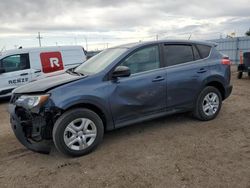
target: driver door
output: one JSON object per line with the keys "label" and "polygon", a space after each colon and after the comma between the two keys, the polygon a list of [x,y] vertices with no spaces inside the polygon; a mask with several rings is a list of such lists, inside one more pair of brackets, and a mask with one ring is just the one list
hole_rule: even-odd
{"label": "driver door", "polygon": [[130,68],[131,74],[129,77],[125,77],[119,78],[115,81],[111,81],[112,94],[109,100],[110,105],[113,117],[116,127],[124,126],[124,123],[135,120],[135,119],[147,117],[147,116],[159,113],[164,111],[166,107],[166,69],[160,69],[162,66],[160,59],[159,49],[158,45],[154,45],[140,49],[134,52],[128,57],[123,61],[121,62],[120,66],[126,66]]}

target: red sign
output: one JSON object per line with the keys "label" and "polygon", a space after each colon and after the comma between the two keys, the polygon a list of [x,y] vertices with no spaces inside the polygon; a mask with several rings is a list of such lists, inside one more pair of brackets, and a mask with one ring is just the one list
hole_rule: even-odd
{"label": "red sign", "polygon": [[57,71],[62,70],[64,69],[61,53],[59,52],[42,52],[44,53],[40,53],[40,57],[42,66],[42,69],[44,73],[48,73]]}

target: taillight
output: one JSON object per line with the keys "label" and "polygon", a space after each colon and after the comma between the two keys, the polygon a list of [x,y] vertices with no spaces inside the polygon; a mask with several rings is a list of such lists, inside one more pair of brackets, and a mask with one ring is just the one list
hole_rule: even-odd
{"label": "taillight", "polygon": [[231,65],[231,62],[229,58],[223,58],[221,62],[221,64],[226,65]]}

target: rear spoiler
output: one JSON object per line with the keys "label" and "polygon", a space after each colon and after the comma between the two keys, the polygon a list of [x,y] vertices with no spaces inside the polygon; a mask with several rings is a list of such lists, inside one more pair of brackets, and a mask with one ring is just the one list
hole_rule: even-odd
{"label": "rear spoiler", "polygon": [[206,41],[207,45],[209,45],[213,47],[217,47],[218,45],[219,44],[213,41]]}
{"label": "rear spoiler", "polygon": [[214,42],[209,42],[211,46],[216,47],[218,46],[218,43]]}
{"label": "rear spoiler", "polygon": [[215,48],[216,47],[219,45],[216,43],[213,44]]}

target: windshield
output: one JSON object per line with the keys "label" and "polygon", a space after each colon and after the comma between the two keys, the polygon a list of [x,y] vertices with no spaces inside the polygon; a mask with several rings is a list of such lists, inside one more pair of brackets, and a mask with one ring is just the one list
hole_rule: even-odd
{"label": "windshield", "polygon": [[109,65],[117,58],[127,50],[126,48],[110,48],[112,49],[107,49],[94,56],[75,69],[74,71],[83,74],[93,74],[101,72],[103,70]]}

